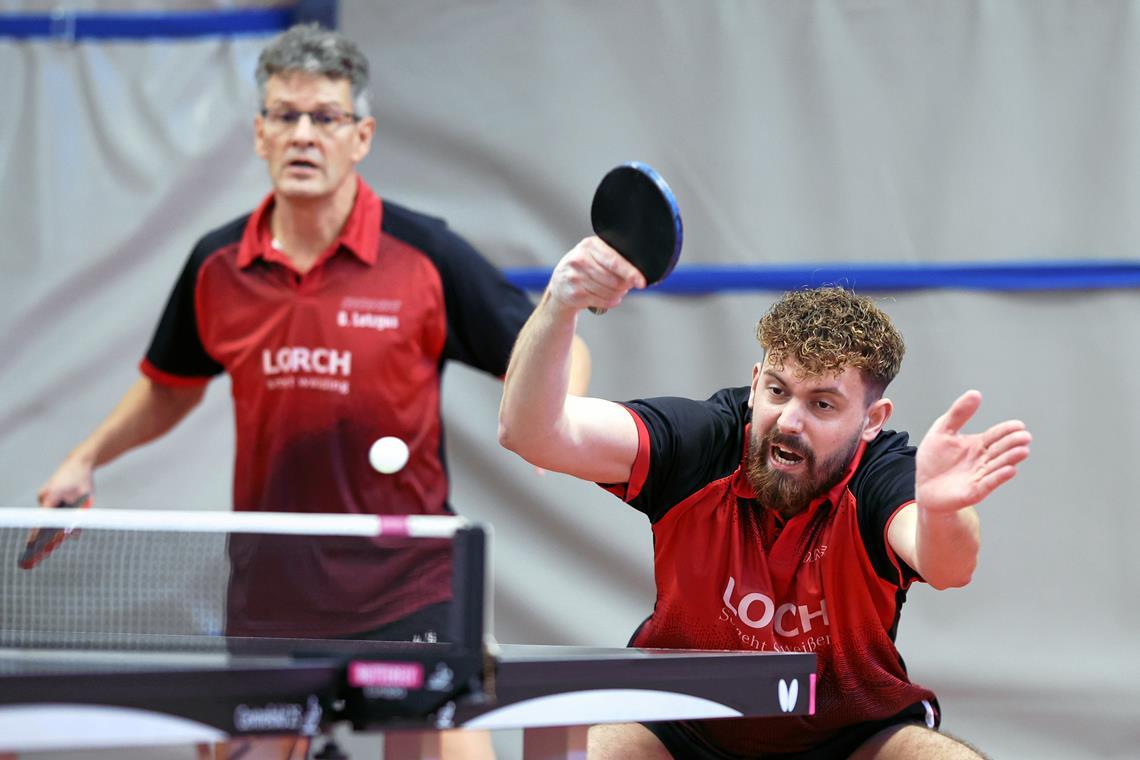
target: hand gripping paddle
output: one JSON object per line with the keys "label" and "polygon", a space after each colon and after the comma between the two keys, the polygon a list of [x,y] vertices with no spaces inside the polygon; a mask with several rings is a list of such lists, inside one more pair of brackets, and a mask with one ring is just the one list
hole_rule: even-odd
{"label": "hand gripping paddle", "polygon": [[[78,529],[66,528],[40,528],[32,531],[23,550],[17,561],[19,567],[26,570],[34,568],[37,564],[60,545],[68,537],[78,535]],[[85,508],[90,506],[91,500],[88,495],[84,495],[72,501],[60,503],[56,508]]]}
{"label": "hand gripping paddle", "polygon": [[[640,162],[629,162],[613,169],[604,176],[594,195],[591,208],[591,222],[595,234],[618,252],[641,272],[650,286],[668,276],[678,261],[682,246],[682,222],[677,202],[668,184],[652,167]],[[595,314],[604,314],[606,309],[590,307]]]}

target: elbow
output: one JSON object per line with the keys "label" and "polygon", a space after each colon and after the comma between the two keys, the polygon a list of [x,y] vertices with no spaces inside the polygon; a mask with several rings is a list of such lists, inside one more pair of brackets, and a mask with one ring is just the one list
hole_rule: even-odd
{"label": "elbow", "polygon": [[501,447],[517,455],[533,466],[545,469],[550,469],[548,438],[540,434],[528,426],[519,425],[517,421],[513,422],[501,415],[498,428],[498,442]]}
{"label": "elbow", "polygon": [[152,397],[159,406],[165,410],[176,422],[200,405],[206,395],[207,383],[179,386],[164,385],[153,381],[147,378]]}
{"label": "elbow", "polygon": [[501,415],[499,419],[498,430],[498,441],[501,447],[513,452],[518,453],[514,443],[513,432],[507,420]]}
{"label": "elbow", "polygon": [[964,576],[960,578],[952,578],[928,580],[928,585],[935,589],[940,591],[961,588],[969,584],[972,576]]}
{"label": "elbow", "polygon": [[517,434],[515,430],[515,419],[517,415],[512,412],[512,408],[509,402],[508,390],[505,386],[498,410],[498,423],[497,436],[500,446],[513,452],[517,452],[514,446],[514,440]]}
{"label": "elbow", "polygon": [[498,441],[501,447],[527,459],[528,447],[524,436],[517,423],[511,416],[501,412],[498,427]]}
{"label": "elbow", "polygon": [[976,566],[976,558],[967,565],[949,572],[944,572],[932,577],[924,578],[929,585],[938,590],[946,590],[965,587],[971,582]]}

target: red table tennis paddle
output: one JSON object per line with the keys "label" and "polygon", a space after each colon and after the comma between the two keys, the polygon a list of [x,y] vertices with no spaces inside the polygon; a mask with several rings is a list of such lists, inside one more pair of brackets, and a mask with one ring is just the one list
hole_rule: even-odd
{"label": "red table tennis paddle", "polygon": [[[663,178],[652,167],[640,162],[629,162],[613,169],[604,176],[595,193],[591,208],[591,221],[595,234],[613,248],[637,268],[651,285],[665,278],[675,267],[681,253],[683,234],[682,221],[674,194]],[[602,314],[607,310],[591,307],[593,313]]]}
{"label": "red table tennis paddle", "polygon": [[[43,559],[60,545],[67,538],[78,535],[78,529],[68,528],[41,528],[33,531],[29,537],[23,551],[16,562],[21,569],[32,569]],[[91,500],[89,495],[84,495],[74,500],[59,504],[54,508],[85,508],[90,506]]]}

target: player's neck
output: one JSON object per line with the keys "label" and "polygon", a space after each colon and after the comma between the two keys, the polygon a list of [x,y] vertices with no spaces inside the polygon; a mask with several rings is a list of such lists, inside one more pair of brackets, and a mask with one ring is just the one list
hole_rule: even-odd
{"label": "player's neck", "polygon": [[318,198],[291,198],[280,194],[276,196],[270,222],[270,228],[274,241],[274,246],[287,256],[299,272],[304,273],[311,269],[320,255],[338,238],[354,206],[358,183],[352,181],[343,183],[332,195]]}

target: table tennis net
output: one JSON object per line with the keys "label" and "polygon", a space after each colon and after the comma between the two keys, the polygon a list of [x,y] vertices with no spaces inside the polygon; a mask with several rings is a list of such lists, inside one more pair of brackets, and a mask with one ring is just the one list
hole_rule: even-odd
{"label": "table tennis net", "polygon": [[28,528],[0,528],[0,643],[6,646],[55,645],[67,646],[94,641],[129,641],[167,635],[222,635],[224,628],[229,566],[225,534],[162,533],[130,530],[82,530],[68,538],[30,570],[18,566],[29,536]]}
{"label": "table tennis net", "polygon": [[[29,569],[26,555],[31,533],[26,520],[17,526],[5,525],[5,516],[24,511],[0,509],[0,647],[185,648],[188,640],[228,637],[384,638],[373,633],[423,605],[423,600],[444,601],[454,593],[452,539],[397,536],[322,535],[152,529],[76,528]],[[477,641],[482,624],[482,600],[475,600],[480,612],[466,630]],[[482,575],[482,554],[477,569],[462,572]],[[461,635],[452,629],[445,636]]]}

